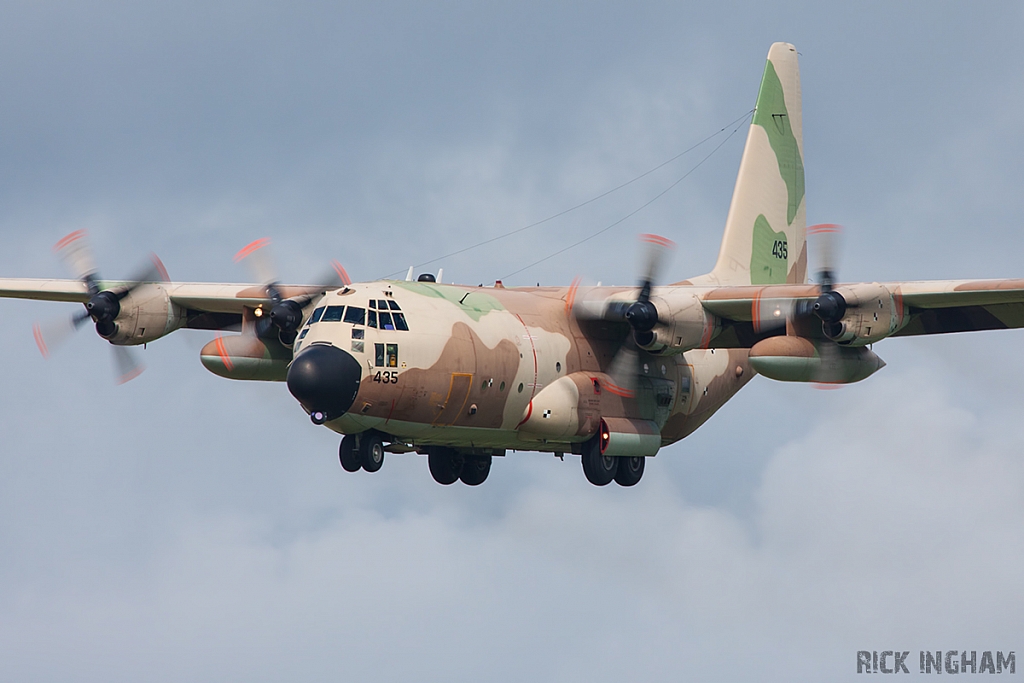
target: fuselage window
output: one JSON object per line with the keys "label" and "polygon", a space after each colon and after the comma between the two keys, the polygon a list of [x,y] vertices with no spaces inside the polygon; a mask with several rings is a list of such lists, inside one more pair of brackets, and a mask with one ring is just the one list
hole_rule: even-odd
{"label": "fuselage window", "polygon": [[374,344],[375,356],[375,367],[385,367],[385,353],[384,344],[380,343]]}
{"label": "fuselage window", "polygon": [[308,325],[319,322],[324,312],[324,307],[317,307],[310,318]]}
{"label": "fuselage window", "polygon": [[324,322],[334,322],[341,321],[342,319],[345,306],[328,306],[325,311],[321,319]]}
{"label": "fuselage window", "polygon": [[387,300],[387,302],[391,310],[401,310],[399,306],[396,301],[392,300]]}
{"label": "fuselage window", "polygon": [[365,309],[359,307],[349,306],[344,317],[344,322],[363,325],[365,321]]}
{"label": "fuselage window", "polygon": [[404,314],[400,312],[394,312],[392,314],[394,322],[396,329],[404,331],[408,331],[408,326]]}
{"label": "fuselage window", "polygon": [[368,313],[368,318],[367,323],[368,327],[377,328],[377,312],[374,310],[369,310]]}
{"label": "fuselage window", "polygon": [[379,315],[380,328],[387,330],[394,330],[395,328],[394,323],[393,325],[391,314],[387,312],[380,312]]}
{"label": "fuselage window", "polygon": [[352,330],[352,339],[357,339],[361,340],[364,339],[365,329],[353,327]]}
{"label": "fuselage window", "polygon": [[398,348],[397,344],[386,344],[386,366],[396,368],[398,367]]}

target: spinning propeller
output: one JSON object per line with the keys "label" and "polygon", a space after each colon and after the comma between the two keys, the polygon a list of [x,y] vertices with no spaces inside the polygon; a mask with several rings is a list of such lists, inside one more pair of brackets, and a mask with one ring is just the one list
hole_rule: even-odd
{"label": "spinning propeller", "polygon": [[643,275],[639,283],[639,292],[635,301],[616,301],[599,311],[593,310],[592,303],[582,299],[577,300],[578,280],[574,284],[567,298],[567,308],[581,317],[599,317],[605,320],[627,322],[632,330],[615,353],[607,371],[611,384],[605,387],[613,393],[626,397],[634,397],[637,379],[643,373],[638,345],[646,345],[653,341],[653,329],[659,323],[657,307],[651,300],[651,292],[666,255],[675,245],[671,240],[657,235],[644,234],[639,237],[645,244]]}
{"label": "spinning propeller", "polygon": [[843,226],[835,224],[819,224],[807,228],[808,244],[814,251],[818,269],[814,278],[818,285],[818,295],[813,301],[793,299],[754,299],[754,327],[757,332],[770,331],[794,322],[816,318],[820,321],[823,339],[816,341],[815,345],[821,361],[819,375],[814,379],[821,384],[833,384],[837,379],[841,360],[838,347],[832,339],[841,332],[841,321],[846,314],[847,304],[844,298],[833,289],[836,282],[838,245]]}
{"label": "spinning propeller", "polygon": [[[45,323],[34,323],[33,330],[35,340],[43,356],[47,357],[69,339],[86,320],[92,319],[98,334],[109,341],[119,330],[115,321],[121,311],[121,302],[140,287],[169,280],[166,270],[156,255],[151,255],[151,262],[137,272],[136,276],[116,287],[101,289],[101,283],[85,230],[79,230],[69,234],[57,243],[54,249],[76,278],[84,282],[90,298],[84,303],[85,310],[69,317],[64,317]],[[139,375],[145,368],[126,346],[111,344],[118,376],[117,383],[124,383]]]}
{"label": "spinning propeller", "polygon": [[[261,238],[242,248],[233,258],[236,263],[245,262],[264,287],[269,308],[269,314],[264,308],[255,309],[257,319],[252,332],[256,337],[263,337],[273,329],[277,329],[280,341],[286,345],[293,343],[303,319],[303,309],[315,298],[321,296],[321,291],[288,298],[283,296],[269,250],[270,238]],[[332,290],[351,284],[351,280],[344,268],[338,261],[332,259],[330,271],[313,282],[319,290]]]}

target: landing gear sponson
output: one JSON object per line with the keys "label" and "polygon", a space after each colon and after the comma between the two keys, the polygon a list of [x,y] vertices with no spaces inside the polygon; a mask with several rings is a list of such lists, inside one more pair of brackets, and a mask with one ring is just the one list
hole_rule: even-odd
{"label": "landing gear sponson", "polygon": [[[443,485],[450,485],[458,481],[470,486],[477,486],[483,483],[488,477],[493,459],[492,455],[464,453],[453,447],[425,447],[430,472],[435,481]],[[583,444],[581,458],[585,476],[593,485],[604,486],[614,481],[625,488],[639,483],[644,471],[645,457],[608,456],[601,454],[599,441],[595,438]],[[379,432],[371,431],[343,437],[339,450],[339,458],[342,468],[349,472],[355,472],[361,469],[370,472],[377,472],[383,464],[385,450],[384,441],[387,437]]]}

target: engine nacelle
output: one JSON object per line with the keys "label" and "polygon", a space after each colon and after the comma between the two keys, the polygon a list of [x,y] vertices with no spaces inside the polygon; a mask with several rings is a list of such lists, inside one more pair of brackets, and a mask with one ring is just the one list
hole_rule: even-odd
{"label": "engine nacelle", "polygon": [[840,287],[833,291],[845,301],[845,313],[839,321],[831,323],[825,321],[823,328],[825,334],[836,342],[845,346],[866,346],[892,335],[902,326],[904,317],[901,302],[883,285],[876,283]]}
{"label": "engine nacelle", "polygon": [[155,284],[137,288],[119,302],[120,311],[114,321],[115,328],[113,333],[105,336],[111,343],[119,345],[138,345],[153,341],[179,328],[184,324],[185,312],[171,301],[166,289],[160,285]]}
{"label": "engine nacelle", "polygon": [[650,332],[636,334],[637,345],[652,355],[673,355],[697,348],[705,348],[713,337],[720,331],[720,320],[705,310],[699,297],[688,289],[678,288],[660,291],[658,296],[652,296],[651,301],[657,308],[658,322]]}

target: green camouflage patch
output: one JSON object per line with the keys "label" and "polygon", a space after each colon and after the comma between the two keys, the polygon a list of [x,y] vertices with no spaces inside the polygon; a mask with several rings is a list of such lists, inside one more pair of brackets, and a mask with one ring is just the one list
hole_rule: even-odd
{"label": "green camouflage patch", "polygon": [[804,194],[804,171],[800,151],[791,126],[782,85],[771,61],[767,61],[763,78],[757,101],[753,124],[760,125],[767,133],[771,147],[776,155],[781,175],[787,186],[788,196],[787,223],[792,224]]}
{"label": "green camouflage patch", "polygon": [[763,213],[755,221],[753,230],[750,269],[750,280],[753,285],[784,284],[788,273],[788,241],[785,232],[774,232]]}
{"label": "green camouflage patch", "polygon": [[392,284],[421,295],[444,299],[459,307],[463,312],[475,321],[479,321],[483,316],[492,311],[499,310],[505,310],[503,305],[494,297],[484,292],[432,283],[405,281],[393,281]]}

